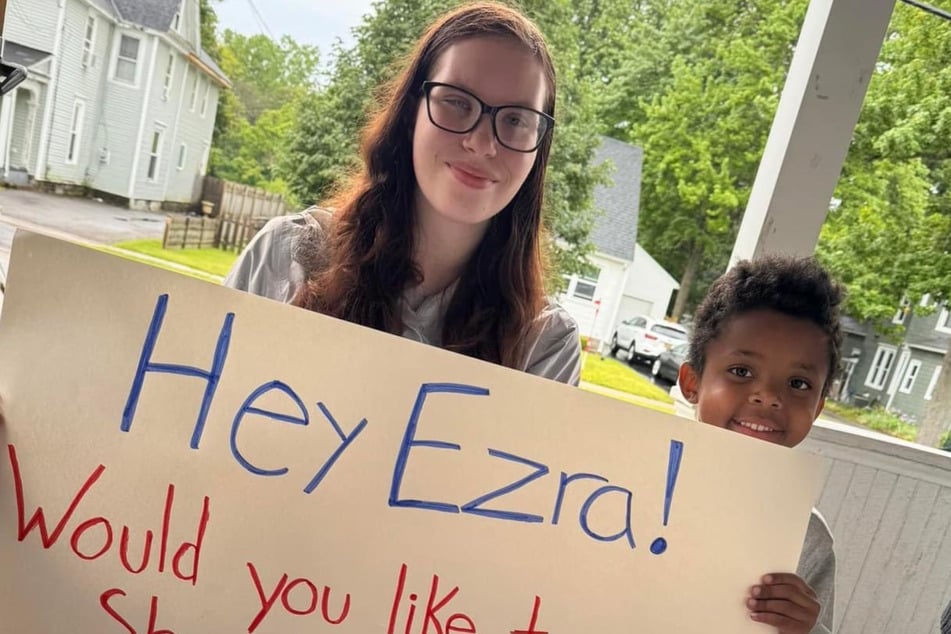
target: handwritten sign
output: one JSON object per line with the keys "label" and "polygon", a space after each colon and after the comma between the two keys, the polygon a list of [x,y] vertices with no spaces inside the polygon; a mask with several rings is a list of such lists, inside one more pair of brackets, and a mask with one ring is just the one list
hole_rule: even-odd
{"label": "handwritten sign", "polygon": [[794,452],[256,297],[150,268],[37,235],[18,233],[0,328],[0,389],[8,418],[0,435],[0,603],[4,631],[178,634],[324,632],[405,634],[500,633],[759,632],[742,605],[748,588],[765,571],[794,570],[818,481],[815,460]]}

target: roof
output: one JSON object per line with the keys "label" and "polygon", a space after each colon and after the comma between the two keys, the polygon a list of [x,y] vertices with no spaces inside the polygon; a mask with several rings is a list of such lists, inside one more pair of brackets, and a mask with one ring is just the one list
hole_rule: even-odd
{"label": "roof", "polygon": [[600,146],[596,149],[593,164],[599,165],[609,160],[614,165],[608,178],[613,182],[607,185],[598,185],[594,192],[594,208],[604,213],[597,213],[591,235],[591,239],[598,252],[633,262],[637,237],[637,233],[643,152],[641,148],[607,137],[602,137]]}
{"label": "roof", "polygon": [[929,327],[924,329],[913,329],[909,328],[906,332],[905,343],[910,346],[918,346],[928,348],[935,350],[942,350],[947,351],[951,342],[951,337],[947,334],[934,329],[929,320]]}
{"label": "roof", "polygon": [[[97,6],[117,20],[165,33],[170,32],[173,19],[185,0],[90,0]],[[230,87],[231,82],[215,61],[203,49],[192,51],[196,59],[202,65],[224,85]],[[191,45],[186,44],[186,48],[192,48]]]}
{"label": "roof", "polygon": [[2,58],[4,62],[16,64],[28,68],[48,58],[51,54],[48,52],[37,49],[8,40],[3,40]]}
{"label": "roof", "polygon": [[111,0],[121,17],[125,21],[158,31],[163,32],[169,31],[174,17],[182,4],[182,0]]}
{"label": "roof", "polygon": [[859,321],[852,317],[847,315],[842,315],[840,318],[840,322],[843,330],[848,333],[860,336],[867,336],[869,332],[868,328]]}
{"label": "roof", "polygon": [[229,87],[232,85],[229,79],[215,61],[204,49],[199,51],[199,60],[209,68],[223,83]]}

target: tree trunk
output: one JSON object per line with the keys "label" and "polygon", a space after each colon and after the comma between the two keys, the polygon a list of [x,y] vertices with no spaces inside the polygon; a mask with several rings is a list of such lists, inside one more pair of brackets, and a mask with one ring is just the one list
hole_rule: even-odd
{"label": "tree trunk", "polygon": [[686,307],[692,286],[696,278],[702,259],[704,249],[703,246],[695,243],[691,248],[691,253],[680,282],[680,286],[673,309],[672,319],[679,322]]}
{"label": "tree trunk", "polygon": [[949,349],[942,362],[942,367],[938,382],[931,400],[926,409],[925,417],[920,426],[918,432],[917,442],[932,447],[937,446],[943,434],[951,429],[951,349]]}

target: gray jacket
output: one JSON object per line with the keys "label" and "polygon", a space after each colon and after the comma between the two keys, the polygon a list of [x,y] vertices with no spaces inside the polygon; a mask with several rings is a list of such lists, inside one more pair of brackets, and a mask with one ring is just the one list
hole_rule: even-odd
{"label": "gray jacket", "polygon": [[831,634],[834,630],[835,570],[836,566],[833,537],[824,519],[817,510],[813,509],[807,529],[796,573],[815,591],[821,606],[820,618],[810,634]]}
{"label": "gray jacket", "polygon": [[[289,302],[305,279],[305,269],[296,257],[301,239],[320,241],[324,231],[313,215],[319,212],[312,209],[300,213],[273,218],[255,236],[242,253],[225,279],[224,285],[283,302]],[[565,310],[556,304],[550,302],[537,318],[538,322],[523,362],[518,369],[534,375],[577,386],[580,379],[580,333],[577,323]],[[441,346],[442,323],[454,285],[442,292],[426,298],[414,310],[407,302],[403,302],[402,319],[404,326],[402,336],[428,345]]]}

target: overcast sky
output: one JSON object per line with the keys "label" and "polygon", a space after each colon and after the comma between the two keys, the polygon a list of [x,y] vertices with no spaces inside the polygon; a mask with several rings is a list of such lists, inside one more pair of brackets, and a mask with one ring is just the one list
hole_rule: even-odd
{"label": "overcast sky", "polygon": [[[347,45],[352,42],[350,30],[361,23],[362,16],[370,11],[371,0],[252,0],[264,22],[277,39],[286,33],[299,42],[318,46],[323,60],[327,58],[336,39],[341,37]],[[267,32],[255,15],[251,0],[224,0],[212,4],[219,19],[219,29],[229,28],[237,32],[248,35]]]}

